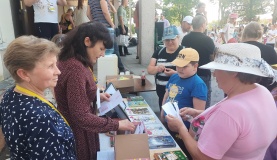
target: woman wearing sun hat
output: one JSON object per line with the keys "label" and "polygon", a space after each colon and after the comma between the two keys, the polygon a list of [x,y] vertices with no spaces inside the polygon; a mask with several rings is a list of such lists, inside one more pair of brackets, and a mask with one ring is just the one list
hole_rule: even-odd
{"label": "woman wearing sun hat", "polygon": [[272,77],[273,81],[277,81],[277,72],[261,58],[260,48],[252,45],[243,43],[236,43],[232,44],[224,44],[220,46],[215,54],[214,61],[200,67],[201,68],[214,70],[214,75],[219,86],[227,96],[223,100],[206,110],[197,110],[190,108],[185,108],[180,110],[180,114],[184,120],[187,114],[193,117],[191,128],[193,132],[191,136],[183,123],[176,118],[169,115],[166,116],[169,128],[174,131],[178,132],[188,150],[194,159],[203,159],[246,160],[258,160],[263,159],[267,148],[276,137],[277,133],[277,111],[274,100],[270,92],[264,87],[256,83],[263,77]]}

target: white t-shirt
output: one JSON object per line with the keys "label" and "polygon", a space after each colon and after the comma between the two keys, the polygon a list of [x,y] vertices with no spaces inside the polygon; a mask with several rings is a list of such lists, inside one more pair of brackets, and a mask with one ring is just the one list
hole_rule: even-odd
{"label": "white t-shirt", "polygon": [[272,94],[264,87],[258,84],[256,88],[249,91],[233,97],[229,99],[225,99],[214,106],[210,107],[197,117],[195,117],[192,123],[192,128],[198,124],[200,124],[200,128],[198,128],[196,137],[199,137],[198,143],[198,147],[202,153],[214,159],[231,160],[262,160],[268,147],[276,137],[277,133],[277,109]]}
{"label": "white t-shirt", "polygon": [[179,35],[179,44],[181,45],[182,40],[185,35],[187,35],[187,31],[186,33],[183,32],[181,26],[177,27],[177,28]]}
{"label": "white t-shirt", "polygon": [[[266,42],[267,44],[275,44],[275,38],[273,36],[276,36],[277,35],[277,31],[276,30],[268,30],[268,38],[267,38],[267,42]],[[272,35],[274,35],[272,36]]]}
{"label": "white t-shirt", "polygon": [[232,38],[233,38],[234,34],[235,26],[233,24],[229,23],[228,22],[222,30],[223,34],[224,32],[224,36],[226,43]]}
{"label": "white t-shirt", "polygon": [[57,0],[39,0],[39,1],[34,4],[33,3],[34,13],[34,22],[37,23],[41,22],[46,23],[58,23],[58,13]]}

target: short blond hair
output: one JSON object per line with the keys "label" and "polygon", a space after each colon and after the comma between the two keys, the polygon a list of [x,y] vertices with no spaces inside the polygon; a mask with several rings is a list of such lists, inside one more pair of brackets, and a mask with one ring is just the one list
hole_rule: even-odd
{"label": "short blond hair", "polygon": [[33,36],[21,36],[12,41],[8,46],[4,55],[4,64],[16,82],[21,82],[22,80],[16,73],[18,69],[23,69],[27,71],[30,71],[35,68],[36,63],[43,57],[48,55],[49,54],[53,54],[58,55],[60,51],[60,50],[56,45],[56,44],[48,40],[42,38],[38,38]]}

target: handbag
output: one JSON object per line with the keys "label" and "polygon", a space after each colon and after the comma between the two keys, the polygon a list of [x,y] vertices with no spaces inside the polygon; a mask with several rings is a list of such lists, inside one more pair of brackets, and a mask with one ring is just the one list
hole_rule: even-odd
{"label": "handbag", "polygon": [[127,35],[119,35],[117,38],[116,36],[117,44],[121,46],[125,46],[128,47],[129,43],[129,36]]}

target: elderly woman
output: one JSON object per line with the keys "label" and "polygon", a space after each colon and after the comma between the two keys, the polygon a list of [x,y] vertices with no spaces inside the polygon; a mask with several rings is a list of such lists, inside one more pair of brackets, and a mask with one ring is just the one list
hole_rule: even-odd
{"label": "elderly woman", "polygon": [[53,104],[46,100],[44,93],[45,89],[56,86],[60,72],[56,65],[57,61],[57,55],[60,51],[58,47],[52,42],[45,39],[37,38],[33,36],[22,36],[10,43],[4,55],[4,63],[15,81],[16,85],[8,90],[4,95],[0,107],[0,122],[8,146],[10,151],[10,155],[11,159],[39,159],[43,158],[48,159],[76,159],[75,152],[75,143],[72,131],[64,117],[60,113]]}
{"label": "elderly woman", "polygon": [[179,40],[177,27],[175,26],[172,26],[165,28],[162,39],[164,43],[165,47],[159,50],[156,50],[153,55],[148,66],[147,70],[149,74],[156,75],[155,77],[156,85],[156,91],[159,98],[159,104],[161,110],[161,108],[163,99],[165,92],[165,87],[171,75],[172,75],[178,72],[176,72],[176,67],[172,64],[171,63],[177,56],[180,51],[183,47],[179,45]]}
{"label": "elderly woman", "polygon": [[[81,25],[67,34],[64,40],[63,47],[59,59],[58,67],[60,68],[61,72],[57,86],[55,90],[56,99],[59,111],[66,117],[73,131],[76,142],[77,159],[86,160],[96,159],[96,155],[100,148],[99,143],[99,138],[98,133],[102,133],[110,131],[123,130],[129,130],[133,131],[135,127],[132,123],[127,120],[121,120],[119,121],[108,118],[98,117],[96,114],[97,109],[96,102],[96,95],[97,87],[93,78],[93,66],[101,56],[105,56],[105,49],[113,47],[112,40],[108,31],[104,25],[98,22],[89,22]],[[103,93],[100,96],[101,100],[108,100],[110,95]]]}
{"label": "elderly woman", "polygon": [[263,159],[267,148],[276,137],[277,133],[277,111],[273,97],[269,91],[264,87],[256,83],[262,77],[273,77],[275,82],[277,79],[277,72],[270,67],[261,57],[260,51],[258,47],[248,44],[239,43],[221,45],[216,53],[214,61],[200,67],[214,70],[214,74],[219,87],[226,93],[227,97],[215,105],[204,111],[186,108],[180,110],[180,114],[184,120],[190,114],[193,118],[191,128],[193,132],[191,136],[183,123],[173,116],[167,116],[168,124],[170,129],[178,132],[187,148],[194,159],[203,159],[207,160],[218,159],[232,160],[253,159]]}
{"label": "elderly woman", "polygon": [[[276,52],[273,47],[268,46],[258,42],[262,37],[263,33],[263,30],[260,24],[256,22],[250,22],[245,28],[243,31],[242,36],[242,42],[254,45],[258,47],[261,51],[261,58],[263,58],[269,65],[277,64],[277,56]],[[272,83],[272,78],[270,78],[264,77],[266,78],[262,78],[262,80],[258,83],[264,86],[270,91],[275,87],[277,86],[277,83]]]}

